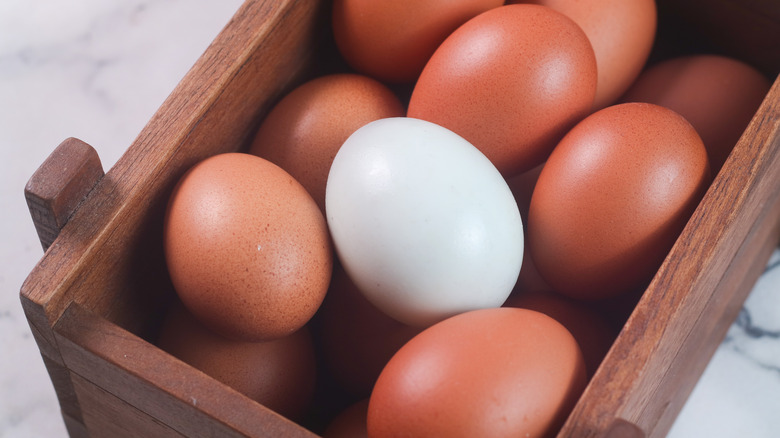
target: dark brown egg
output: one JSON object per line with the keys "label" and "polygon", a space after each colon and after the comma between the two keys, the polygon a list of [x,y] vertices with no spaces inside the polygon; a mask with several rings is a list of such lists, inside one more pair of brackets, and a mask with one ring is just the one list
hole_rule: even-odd
{"label": "dark brown egg", "polygon": [[357,71],[387,82],[414,82],[435,49],[457,27],[480,13],[503,4],[503,0],[462,0],[455,2],[448,0],[335,0],[333,4],[332,20],[335,40],[341,53],[348,63]]}
{"label": "dark brown egg", "polygon": [[332,282],[320,314],[320,335],[323,345],[323,358],[335,379],[351,394],[362,397],[367,397],[383,367],[399,348],[422,329],[403,324],[388,316],[368,301],[349,278],[341,266],[337,264],[334,270]]}
{"label": "dark brown egg", "polygon": [[168,314],[158,337],[158,346],[174,356],[269,408],[291,419],[300,418],[311,401],[315,383],[315,359],[312,341],[307,326],[286,337],[264,342],[251,342],[230,340],[216,334],[204,327],[181,305],[177,303]]}
{"label": "dark brown egg", "polygon": [[718,172],[771,87],[769,80],[753,67],[735,59],[714,55],[692,55],[666,60],[652,66],[644,72],[622,98],[624,102],[645,102],[657,104],[672,109],[687,119],[699,133],[707,149],[713,174]]}
{"label": "dark brown egg", "polygon": [[260,126],[249,152],[262,157],[278,165],[289,173],[307,189],[324,213],[325,187],[330,166],[336,153],[347,138],[360,127],[377,119],[403,116],[405,110],[398,98],[383,84],[366,76],[351,74],[335,74],[317,78],[303,84],[284,97],[271,111]]}
{"label": "dark brown egg", "polygon": [[368,399],[364,399],[349,406],[336,417],[328,426],[322,438],[368,438],[367,425],[367,421]]}
{"label": "dark brown egg", "polygon": [[228,153],[211,157],[195,165],[181,178],[170,198],[164,224],[164,248],[169,273],[177,293],[184,304],[200,321],[211,329],[229,338],[257,341],[286,336],[301,328],[316,312],[325,296],[331,277],[333,254],[329,234],[323,214],[307,191],[291,176],[273,163],[253,155],[237,153]]}

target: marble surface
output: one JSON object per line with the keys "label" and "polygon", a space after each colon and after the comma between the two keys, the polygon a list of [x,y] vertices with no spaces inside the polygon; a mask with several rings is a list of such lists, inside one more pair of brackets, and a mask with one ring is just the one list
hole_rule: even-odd
{"label": "marble surface", "polygon": [[[55,146],[66,137],[75,136],[95,146],[107,170],[113,165],[161,103],[240,5],[240,0],[75,0],[67,2],[52,0],[3,0],[0,4],[0,203],[3,208],[0,247],[0,412],[0,437],[66,437],[55,394],[20,306],[18,292],[23,280],[42,254],[23,196],[24,183]],[[668,435],[675,438],[706,437],[728,437],[775,438],[780,436],[780,252],[776,251],[763,275]]]}

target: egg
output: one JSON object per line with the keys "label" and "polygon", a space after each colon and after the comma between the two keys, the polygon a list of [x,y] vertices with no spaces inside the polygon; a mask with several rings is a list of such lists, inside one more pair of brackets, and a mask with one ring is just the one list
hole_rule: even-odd
{"label": "egg", "polygon": [[323,435],[323,438],[368,438],[367,425],[367,421],[368,399],[363,399],[349,406],[330,422]]}
{"label": "egg", "polygon": [[615,103],[636,79],[647,61],[652,49],[657,28],[657,13],[655,0],[509,0],[507,4],[518,3],[542,4],[566,15],[579,25],[588,37],[595,53],[598,73],[598,80],[593,110],[597,110]]}
{"label": "egg", "polygon": [[753,67],[739,60],[719,55],[700,54],[683,56],[665,60],[651,66],[641,75],[623,97],[622,102],[645,102],[657,104],[671,109],[685,117],[699,133],[707,149],[713,175],[718,172],[768,92],[771,84],[767,78]]}
{"label": "egg", "polygon": [[157,344],[160,348],[199,370],[280,414],[292,419],[301,419],[313,397],[316,375],[314,346],[308,328],[304,327],[290,335],[266,342],[252,342],[231,340],[218,335],[204,327],[178,302],[168,313],[158,335]]}
{"label": "egg", "polygon": [[582,355],[574,338],[559,322],[539,312],[517,308],[498,308],[471,311],[454,316],[428,328],[413,338],[398,351],[383,370],[370,396],[367,417],[367,430],[372,438],[397,437],[494,437],[536,437],[553,436],[566,418],[585,386],[585,370]]}
{"label": "egg", "polygon": [[338,149],[351,133],[364,124],[377,119],[405,115],[405,109],[396,95],[382,83],[365,76],[353,74],[333,74],[316,78],[297,87],[274,106],[259,128],[248,153],[260,156],[280,166],[304,186],[324,212],[325,186],[330,165]]}
{"label": "egg", "polygon": [[350,66],[356,70],[385,82],[398,83],[413,83],[433,52],[444,39],[461,24],[480,13],[503,4],[503,0],[462,0],[455,2],[443,0],[334,0],[333,5],[332,24],[335,41],[340,52]]}
{"label": "egg", "polygon": [[667,254],[708,186],[710,179],[706,151],[696,131],[682,116],[664,107],[642,103],[626,103],[605,108],[593,114],[575,126],[556,147],[542,169],[532,195],[527,225],[530,254],[541,276],[558,292],[574,298],[594,300],[620,295],[648,282]]}
{"label": "egg", "polygon": [[212,330],[228,338],[252,341],[267,340],[292,334],[310,320],[319,307],[327,291],[332,271],[333,256],[328,229],[323,214],[307,191],[288,173],[267,160],[246,153],[226,153],[213,156],[196,164],[183,175],[170,196],[165,217],[163,246],[169,274],[178,296],[197,319]]}
{"label": "egg", "polygon": [[362,397],[368,396],[381,370],[399,348],[421,330],[419,328],[406,325],[388,316],[373,305],[363,296],[340,265],[336,264],[330,287],[319,313],[318,333],[322,346],[322,357],[334,379],[350,394]]}
{"label": "egg", "polygon": [[486,155],[504,176],[508,177],[530,169],[542,163],[565,132],[589,113],[596,93],[597,72],[595,55],[586,35],[574,21],[562,14],[546,7],[535,5],[506,5],[485,12],[464,23],[443,42],[429,60],[414,87],[406,115],[436,123],[462,136]]}
{"label": "egg", "polygon": [[369,301],[385,313],[405,324],[423,327],[460,312],[480,308],[500,306],[511,292],[521,267],[524,243],[522,222],[517,205],[505,180],[487,158],[469,142],[446,128],[422,120],[402,117],[378,120],[361,127],[346,140],[333,161],[326,188],[326,214],[336,252],[346,272]]}
{"label": "egg", "polygon": [[545,290],[540,289],[534,290],[516,289],[504,304],[505,307],[514,307],[532,310],[540,312],[551,317],[564,326],[575,338],[583,354],[587,377],[592,377],[609,350],[617,335],[616,331],[609,320],[585,303],[561,295],[549,289]]}

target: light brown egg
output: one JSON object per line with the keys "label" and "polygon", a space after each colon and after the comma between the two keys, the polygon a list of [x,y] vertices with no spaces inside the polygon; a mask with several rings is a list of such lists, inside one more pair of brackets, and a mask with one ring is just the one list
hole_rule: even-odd
{"label": "light brown egg", "polygon": [[468,21],[451,34],[439,47],[426,65],[415,85],[406,116],[436,123],[462,136],[486,155],[500,172],[506,177],[528,170],[542,163],[565,132],[589,113],[596,91],[597,76],[595,55],[586,35],[573,20],[552,9],[536,5],[506,5],[487,11]]}
{"label": "light brown egg", "polygon": [[404,116],[405,108],[391,90],[379,82],[366,76],[351,74],[334,74],[313,79],[296,88],[275,105],[262,123],[252,143],[249,153],[260,156],[276,164],[288,172],[308,190],[324,213],[325,187],[330,166],[336,153],[345,140],[357,129],[376,119]]}
{"label": "light brown egg", "polygon": [[193,166],[180,180],[170,198],[164,223],[164,247],[168,270],[176,292],[186,307],[206,326],[226,337],[247,340],[266,340],[286,336],[301,328],[316,312],[325,296],[332,272],[333,254],[326,222],[317,205],[305,189],[291,176],[273,163],[253,155],[238,153],[227,153],[211,157]]}
{"label": "light brown egg", "polygon": [[435,49],[457,27],[480,13],[503,4],[503,0],[462,0],[455,2],[448,0],[334,0],[333,5],[332,21],[335,40],[342,55],[355,70],[386,82],[401,83],[413,83]]}
{"label": "light brown egg", "polygon": [[713,174],[718,172],[771,87],[769,80],[753,67],[735,59],[717,55],[689,55],[670,59],[657,63],[644,71],[620,101],[627,102],[645,102],[657,104],[672,109],[687,119],[699,133],[707,149]]}
{"label": "light brown egg", "polygon": [[301,418],[312,399],[316,377],[315,356],[311,336],[306,326],[286,337],[264,342],[251,342],[230,340],[213,333],[198,322],[181,304],[177,303],[168,314],[161,328],[157,343],[160,348],[263,405],[291,419]]}
{"label": "light brown egg", "polygon": [[582,28],[592,45],[595,53],[598,71],[598,82],[593,109],[598,110],[614,103],[624,93],[637,77],[644,66],[653,46],[657,25],[657,13],[655,0],[510,0],[506,3],[531,3],[549,7],[569,17]]}
{"label": "light brown egg", "polygon": [[707,155],[701,140],[691,125],[679,114],[660,106],[642,103],[629,103],[608,107],[593,114],[574,127],[556,147],[541,172],[532,196],[529,212],[527,240],[531,255],[541,276],[558,292],[574,298],[595,300],[620,295],[641,286],[651,278],[670,249],[710,182]]}

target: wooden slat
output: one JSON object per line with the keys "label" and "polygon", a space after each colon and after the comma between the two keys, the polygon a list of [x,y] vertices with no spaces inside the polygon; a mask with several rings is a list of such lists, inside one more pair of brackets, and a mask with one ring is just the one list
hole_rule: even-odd
{"label": "wooden slat", "polygon": [[558,437],[597,437],[616,417],[638,426],[649,437],[663,437],[737,314],[741,304],[765,266],[780,237],[780,78],[774,84],[763,104],[640,301]]}
{"label": "wooden slat", "polygon": [[65,364],[78,378],[74,380],[81,403],[87,403],[84,416],[86,424],[91,432],[101,421],[95,412],[89,412],[98,405],[106,405],[105,409],[113,411],[133,424],[116,426],[128,429],[128,434],[137,429],[137,436],[147,436],[142,431],[157,429],[161,425],[187,437],[281,437],[313,438],[317,436],[299,426],[112,323],[74,303],[68,307],[55,327],[55,333]]}

